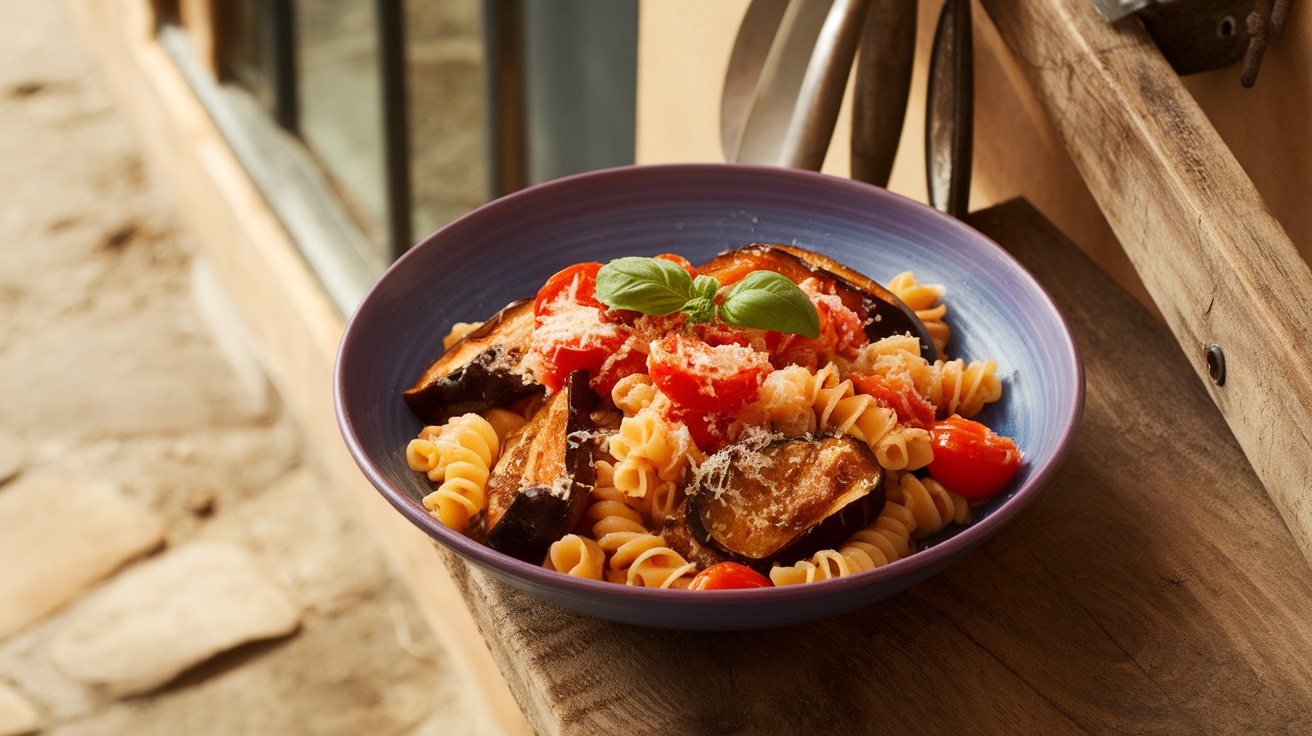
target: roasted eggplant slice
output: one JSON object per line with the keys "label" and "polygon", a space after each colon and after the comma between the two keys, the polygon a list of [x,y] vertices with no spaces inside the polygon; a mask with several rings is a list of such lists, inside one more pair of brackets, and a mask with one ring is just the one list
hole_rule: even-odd
{"label": "roasted eggplant slice", "polygon": [[684,559],[695,564],[702,569],[721,562],[730,561],[730,557],[719,550],[701,542],[694,536],[687,522],[689,499],[685,497],[673,514],[664,521],[662,532],[662,538],[669,547],[680,554]]}
{"label": "roasted eggplant slice", "polygon": [[727,447],[706,461],[688,490],[687,526],[696,540],[725,554],[731,559],[763,572],[773,563],[790,564],[821,549],[832,547],[865,525],[881,511],[884,503],[883,472],[867,444],[847,435],[777,440],[764,445],[740,444]]}
{"label": "roasted eggplant slice", "polygon": [[537,564],[543,560],[551,543],[567,533],[581,517],[595,479],[594,459],[601,450],[599,438],[589,418],[600,400],[588,385],[588,373],[576,370],[569,378],[565,389],[554,394],[537,414],[508,443],[487,481],[487,507],[481,520],[484,541],[489,547],[522,560]]}
{"label": "roasted eggplant slice", "polygon": [[922,357],[933,363],[937,356],[932,337],[914,312],[893,293],[877,282],[826,256],[803,249],[785,245],[754,244],[723,253],[697,270],[700,274],[717,277],[722,281],[735,281],[752,270],[772,270],[799,283],[810,275],[832,283],[835,294],[863,320],[868,339],[874,341],[888,336],[910,333],[920,340]]}
{"label": "roasted eggplant slice", "polygon": [[418,418],[428,424],[441,424],[450,417],[470,412],[479,412],[509,403],[541,388],[521,364],[528,352],[534,323],[533,299],[523,299],[509,304],[476,330],[460,340],[429,366],[414,385],[403,393],[404,400]]}

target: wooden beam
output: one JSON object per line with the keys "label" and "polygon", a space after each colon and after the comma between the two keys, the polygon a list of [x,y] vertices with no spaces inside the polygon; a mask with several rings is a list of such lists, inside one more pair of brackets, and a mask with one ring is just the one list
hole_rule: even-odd
{"label": "wooden beam", "polygon": [[213,0],[179,0],[178,5],[179,22],[188,34],[194,54],[197,60],[213,79],[218,80],[220,73],[220,52],[221,34]]}
{"label": "wooden beam", "polygon": [[[1307,559],[1312,560],[1312,354],[1306,336],[1312,320],[1312,272],[1266,207],[1253,184],[1136,19],[1113,26],[1099,20],[1089,0],[981,0],[1035,90],[1085,180],[1199,378],[1213,398]],[[1215,344],[1224,352],[1225,378],[1221,385],[1210,378],[1207,346]],[[1162,432],[1170,432],[1173,417],[1162,417]]]}
{"label": "wooden beam", "polygon": [[432,541],[383,501],[358,470],[338,432],[331,398],[334,361],[344,322],[292,242],[153,33],[154,23],[147,0],[64,0],[64,11],[93,57],[121,111],[127,117],[149,160],[169,183],[178,210],[241,311],[262,352],[266,369],[302,428],[312,456],[338,481],[338,493],[355,501],[362,520],[416,600],[424,616],[453,663],[466,691],[475,695],[488,718],[506,734],[531,734]]}

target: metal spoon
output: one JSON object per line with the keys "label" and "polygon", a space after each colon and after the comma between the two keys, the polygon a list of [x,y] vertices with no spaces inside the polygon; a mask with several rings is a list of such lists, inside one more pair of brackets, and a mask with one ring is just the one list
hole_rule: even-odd
{"label": "metal spoon", "polygon": [[822,166],[834,128],[870,0],[753,0],[741,25],[730,60],[722,96],[721,123],[722,144],[726,160],[817,170]]}

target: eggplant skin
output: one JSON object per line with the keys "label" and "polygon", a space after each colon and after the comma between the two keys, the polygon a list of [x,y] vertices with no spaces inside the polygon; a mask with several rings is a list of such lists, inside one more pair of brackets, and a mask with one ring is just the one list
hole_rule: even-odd
{"label": "eggplant skin", "polygon": [[866,443],[846,435],[783,439],[760,446],[744,444],[730,446],[707,461],[689,489],[686,526],[696,541],[758,571],[767,571],[772,564],[790,564],[821,549],[831,548],[869,523],[884,506],[884,472]]}
{"label": "eggplant skin", "polygon": [[671,516],[663,522],[662,537],[667,545],[688,561],[698,565],[699,569],[704,569],[718,563],[732,560],[730,556],[713,547],[698,540],[687,521],[689,500],[686,496]]}
{"label": "eggplant skin", "polygon": [[595,460],[603,449],[589,417],[601,400],[588,385],[589,377],[586,371],[575,371],[569,378],[565,389],[557,392],[517,434],[508,439],[506,448],[490,474],[487,485],[487,508],[478,521],[483,543],[500,552],[533,564],[540,564],[552,543],[571,530],[586,509],[588,496],[595,482]]}
{"label": "eggplant skin", "polygon": [[699,274],[711,276],[724,272],[742,272],[750,268],[775,271],[798,283],[811,275],[832,281],[838,297],[864,321],[866,336],[872,342],[892,335],[911,334],[920,341],[922,357],[932,363],[937,359],[937,352],[930,334],[923,323],[910,308],[886,287],[849,267],[823,255],[798,247],[773,244],[753,244],[725,252],[698,269]]}
{"label": "eggplant skin", "polygon": [[403,393],[403,398],[416,417],[427,424],[441,424],[451,417],[504,405],[542,388],[522,366],[523,359],[528,354],[534,321],[533,299],[521,299],[508,305],[477,329],[453,345],[427,368],[413,386]]}
{"label": "eggplant skin", "polygon": [[570,526],[571,506],[567,500],[553,494],[550,487],[532,486],[515,490],[515,495],[496,525],[486,531],[482,542],[494,550],[532,564],[540,564],[553,542],[560,538]]}

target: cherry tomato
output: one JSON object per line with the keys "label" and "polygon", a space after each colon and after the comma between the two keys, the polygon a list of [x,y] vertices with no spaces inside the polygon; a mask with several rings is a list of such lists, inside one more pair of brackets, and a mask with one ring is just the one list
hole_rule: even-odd
{"label": "cherry tomato", "polygon": [[592,378],[598,376],[602,367],[613,353],[619,349],[625,339],[623,335],[614,334],[610,335],[588,335],[550,343],[541,349],[542,370],[537,379],[552,392],[559,390],[572,371],[581,369],[588,371]]}
{"label": "cherry tomato", "polygon": [[538,322],[552,311],[552,306],[567,293],[573,290],[573,302],[599,308],[604,306],[595,298],[596,286],[596,276],[603,264],[593,262],[576,264],[561,270],[549,278],[539,290],[535,299],[534,312]]}
{"label": "cherry tomato", "polygon": [[755,399],[765,376],[771,369],[767,356],[742,345],[732,344],[713,346],[695,337],[678,333],[671,333],[652,345],[648,360],[648,371],[655,384],[683,413],[726,414]]}
{"label": "cherry tomato", "polygon": [[770,579],[743,565],[732,562],[722,562],[710,566],[698,573],[693,579],[689,587],[690,590],[720,590],[774,587]]}
{"label": "cherry tomato", "polygon": [[822,363],[837,355],[849,358],[855,357],[856,351],[868,342],[860,316],[850,308],[836,295],[825,293],[825,289],[832,290],[833,284],[810,277],[799,285],[810,298],[816,309],[820,327],[819,336],[814,339],[796,335],[767,331],[766,344],[773,366],[799,365],[813,371]]}
{"label": "cherry tomato", "polygon": [[685,269],[691,277],[696,278],[698,274],[696,270],[688,260],[683,257],[676,254],[668,253],[655,256],[655,258],[669,261],[675,263]]}
{"label": "cherry tomato", "polygon": [[1005,488],[1017,472],[1022,462],[1022,454],[1011,439],[996,434],[983,424],[954,415],[947,419],[934,423],[931,433],[934,457],[928,468],[929,474],[950,490],[970,499],[983,499],[992,497]]}
{"label": "cherry tomato", "polygon": [[899,422],[922,429],[929,429],[935,420],[935,407],[919,394],[910,378],[904,374],[896,374],[881,376],[854,373],[850,376],[856,391],[873,396],[896,411]]}

